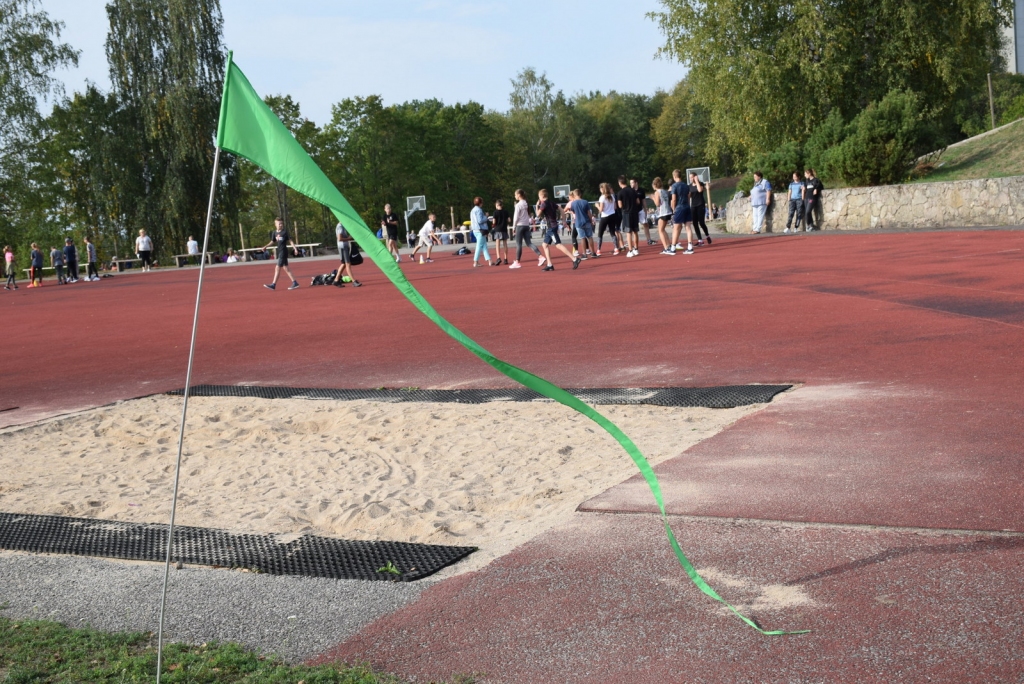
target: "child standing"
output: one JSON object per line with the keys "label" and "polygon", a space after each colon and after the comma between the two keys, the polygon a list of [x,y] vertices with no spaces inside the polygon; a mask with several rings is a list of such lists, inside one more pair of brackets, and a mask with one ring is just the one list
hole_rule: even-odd
{"label": "child standing", "polygon": [[30,262],[30,283],[29,287],[42,287],[43,254],[35,242],[31,243]]}
{"label": "child standing", "polygon": [[84,237],[84,241],[86,249],[87,259],[87,281],[98,281],[100,280],[97,269],[97,252],[95,246],[88,237]]}
{"label": "child standing", "polygon": [[50,255],[51,265],[54,268],[58,284],[65,284],[63,252],[59,250],[55,247],[51,247]]}
{"label": "child standing", "polygon": [[12,248],[8,245],[5,245],[4,249],[5,261],[5,274],[7,279],[6,281],[5,290],[18,289],[15,280],[16,267],[14,255]]}

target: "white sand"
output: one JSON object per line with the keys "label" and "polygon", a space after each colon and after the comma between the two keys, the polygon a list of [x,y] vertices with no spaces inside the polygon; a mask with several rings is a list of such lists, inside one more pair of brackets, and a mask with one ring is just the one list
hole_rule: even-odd
{"label": "white sand", "polygon": [[[546,402],[469,405],[220,398],[191,399],[179,498],[177,523],[257,533],[307,533],[344,538],[481,546],[457,571],[477,568],[569,517],[580,503],[637,473],[634,463],[613,439],[591,421],[562,406]],[[181,399],[157,395],[0,433],[0,511],[166,523],[169,513]],[[653,464],[671,458],[764,405],[725,410],[621,406],[598,407],[630,435]]]}

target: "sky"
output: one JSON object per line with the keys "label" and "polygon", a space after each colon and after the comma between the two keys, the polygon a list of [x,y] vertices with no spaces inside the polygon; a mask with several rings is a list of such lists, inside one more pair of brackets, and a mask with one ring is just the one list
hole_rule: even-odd
{"label": "sky", "polygon": [[[472,100],[496,110],[507,110],[511,79],[524,67],[534,67],[568,95],[591,91],[653,94],[657,89],[670,90],[686,73],[681,64],[654,57],[664,38],[645,13],[660,8],[659,0],[637,0],[625,3],[602,0],[525,0],[514,2],[442,0],[399,0],[386,3],[318,0],[221,0],[226,46],[234,52],[234,59],[261,95],[289,94],[300,103],[304,115],[321,125],[330,119],[331,105],[347,97],[381,95],[387,104],[434,97],[450,104]],[[104,47],[107,31],[106,0],[41,0],[50,17],[65,22],[62,39],[81,51],[79,68],[58,72],[69,94],[90,82],[105,90],[110,86]]]}

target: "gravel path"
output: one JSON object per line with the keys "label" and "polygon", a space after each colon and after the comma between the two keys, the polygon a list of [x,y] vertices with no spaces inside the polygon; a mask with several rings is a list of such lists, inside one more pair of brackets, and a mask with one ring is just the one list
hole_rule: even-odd
{"label": "gravel path", "polygon": [[[170,640],[197,644],[213,640],[238,642],[263,653],[273,653],[293,663],[320,653],[352,635],[367,624],[415,600],[430,583],[398,583],[275,576],[187,566],[171,572],[165,633]],[[0,551],[0,615],[12,618],[50,619],[72,626],[90,625],[105,631],[156,631],[159,599],[163,568],[162,564],[120,562],[86,557],[41,555]]]}

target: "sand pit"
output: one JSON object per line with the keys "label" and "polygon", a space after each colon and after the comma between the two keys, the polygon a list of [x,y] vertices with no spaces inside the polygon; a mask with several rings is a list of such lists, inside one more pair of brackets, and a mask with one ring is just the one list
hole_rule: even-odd
{"label": "sand pit", "polygon": [[[480,546],[481,550],[456,570],[475,569],[571,516],[578,504],[633,475],[636,467],[615,441],[587,419],[562,406],[548,402],[465,405],[358,401],[274,400],[199,397],[191,399],[177,517],[179,524],[221,528],[239,532],[290,534],[308,533],[345,538]],[[0,509],[4,511],[165,523],[168,517],[181,399],[156,395],[0,433]],[[764,406],[757,405],[733,409],[686,409],[643,406],[606,406],[599,409],[630,435],[653,464],[670,458]]]}

